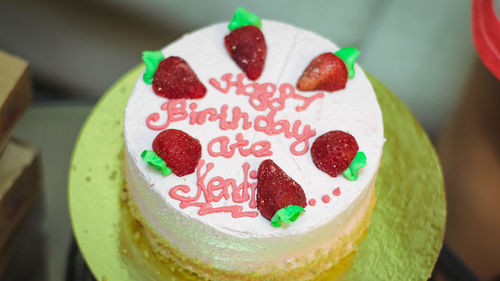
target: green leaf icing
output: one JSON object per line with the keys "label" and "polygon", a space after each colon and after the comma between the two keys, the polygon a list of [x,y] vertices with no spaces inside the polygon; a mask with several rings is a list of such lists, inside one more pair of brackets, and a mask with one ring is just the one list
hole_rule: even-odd
{"label": "green leaf icing", "polygon": [[143,51],[142,55],[142,59],[146,66],[146,70],[143,76],[143,79],[146,84],[152,84],[154,74],[156,70],[159,63],[165,58],[161,51],[159,50],[157,51]]}
{"label": "green leaf icing", "polygon": [[261,19],[256,15],[248,11],[241,7],[237,8],[231,21],[228,26],[228,29],[232,31],[232,30],[245,26],[249,25],[253,25],[259,28],[261,28],[262,24],[261,23]]}
{"label": "green leaf icing", "polygon": [[366,161],[366,156],[364,152],[357,152],[356,156],[355,157],[348,168],[343,172],[343,175],[349,180],[353,181],[357,179],[359,175],[359,170],[365,166],[366,166],[367,162]]}
{"label": "green leaf icing", "polygon": [[271,220],[271,224],[276,227],[280,227],[283,223],[289,224],[297,219],[302,212],[305,212],[304,208],[300,206],[294,205],[290,205],[277,211]]}
{"label": "green leaf icing", "polygon": [[359,57],[360,53],[360,51],[353,47],[346,47],[348,48],[343,48],[336,52],[334,53],[343,60],[346,66],[348,72],[348,76],[349,78],[353,78],[355,76],[354,65],[355,60]]}
{"label": "green leaf icing", "polygon": [[158,170],[160,170],[163,176],[167,176],[173,171],[168,167],[167,167],[165,162],[153,151],[149,150],[144,150],[141,154],[141,158],[145,161],[151,166]]}

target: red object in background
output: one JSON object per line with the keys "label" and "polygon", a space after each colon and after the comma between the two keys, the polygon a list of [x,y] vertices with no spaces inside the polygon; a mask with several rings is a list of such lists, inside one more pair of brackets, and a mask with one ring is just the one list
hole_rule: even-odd
{"label": "red object in background", "polygon": [[498,80],[500,80],[500,22],[495,12],[493,0],[472,0],[472,30],[473,40],[477,51],[484,65],[495,75]]}

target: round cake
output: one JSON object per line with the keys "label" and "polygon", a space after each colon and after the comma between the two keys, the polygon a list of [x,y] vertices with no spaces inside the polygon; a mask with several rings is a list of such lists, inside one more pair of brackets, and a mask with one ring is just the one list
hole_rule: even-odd
{"label": "round cake", "polygon": [[[282,23],[263,20],[260,29],[265,40],[265,63],[258,77],[243,69],[231,55],[226,36],[231,33],[226,23],[213,25],[185,35],[161,50],[163,57],[188,66],[205,90],[202,96],[168,98],[157,93],[167,86],[150,85],[142,76],[137,82],[127,104],[124,123],[124,167],[130,210],[143,226],[155,251],[201,277],[216,280],[255,279],[278,280],[305,280],[313,278],[352,252],[368,227],[375,200],[374,187],[384,142],[382,115],[372,86],[360,67],[354,63],[354,76],[345,82],[345,88],[332,91],[322,90],[299,90],[298,82],[311,64],[319,55],[340,50],[335,44],[317,34]],[[321,147],[319,138],[338,131],[353,137],[358,148],[356,158],[361,151],[366,158],[366,165],[359,170],[359,176],[354,178],[344,174],[334,175],[320,168],[323,154],[314,152],[313,146]],[[201,152],[192,172],[168,174],[143,159],[146,151],[155,150],[153,142],[165,131],[183,135],[175,139],[188,148],[184,153],[191,157],[199,144]],[[273,193],[263,195],[268,181],[279,189],[298,188],[302,191],[298,205],[302,208],[292,219],[280,222],[278,212],[267,213]]]}

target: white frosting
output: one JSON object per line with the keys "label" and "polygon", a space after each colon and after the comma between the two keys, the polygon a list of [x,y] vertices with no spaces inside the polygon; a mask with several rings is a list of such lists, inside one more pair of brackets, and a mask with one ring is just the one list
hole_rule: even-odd
{"label": "white frosting", "polygon": [[[192,191],[184,196],[193,196],[197,193],[196,173],[182,177],[172,174],[166,178],[142,161],[140,155],[143,150],[151,150],[153,140],[159,132],[146,127],[146,118],[153,113],[160,113],[161,118],[155,124],[164,124],[167,116],[159,107],[168,100],[154,94],[151,85],[147,85],[139,77],[126,108],[124,129],[125,145],[125,170],[131,194],[143,215],[150,223],[155,231],[187,255],[225,270],[253,270],[270,265],[282,266],[286,262],[323,247],[350,222],[357,211],[362,208],[376,177],[384,142],[382,116],[373,88],[360,67],[355,65],[356,76],[348,81],[345,89],[331,93],[326,92],[324,97],[313,102],[306,111],[296,112],[295,107],[303,103],[289,99],[284,110],[278,112],[274,120],[287,119],[292,126],[295,120],[301,120],[300,133],[304,125],[309,125],[316,130],[316,135],[308,140],[310,147],[315,138],[331,130],[342,130],[352,134],[367,157],[367,166],[362,169],[357,181],[350,181],[341,176],[333,178],[320,170],[313,164],[309,151],[301,156],[291,155],[289,147],[296,140],[285,137],[281,134],[271,136],[253,129],[243,130],[240,125],[237,130],[221,130],[218,122],[207,121],[203,126],[189,124],[189,119],[173,123],[168,127],[182,130],[199,140],[202,147],[202,161],[214,163],[214,169],[209,172],[205,180],[205,185],[212,177],[234,178],[239,185],[243,180],[242,163],[248,162],[251,170],[257,170],[262,160],[270,158],[303,187],[307,200],[316,199],[316,206],[306,206],[306,212],[295,222],[286,227],[275,228],[263,216],[235,218],[229,213],[216,213],[200,216],[198,207],[179,208],[179,202],[169,196],[169,191],[176,185],[188,185]],[[207,96],[198,100],[186,100],[188,105],[194,101],[197,105],[196,112],[211,107],[220,110],[222,104],[229,105],[228,120],[232,118],[231,109],[236,105],[248,114],[252,123],[257,115],[266,115],[270,111],[260,112],[250,106],[248,96],[236,95],[234,87],[225,95],[209,83],[209,78],[216,78],[219,82],[222,75],[232,73],[234,78],[241,71],[229,56],[224,46],[224,36],[228,34],[227,24],[216,24],[186,35],[162,50],[165,56],[178,56],[186,60],[201,81],[207,88]],[[314,33],[276,22],[263,21],[262,31],[267,45],[267,56],[263,73],[256,83],[289,83],[294,85],[310,61],[320,53],[339,50],[337,46]],[[208,142],[217,137],[226,135],[233,144],[237,133],[241,133],[251,144],[263,140],[270,141],[273,155],[268,157],[241,156],[237,151],[231,159],[209,156],[207,149]],[[231,200],[223,199],[211,204],[215,207],[235,205]],[[247,211],[258,211],[249,207],[248,201],[240,204]],[[339,186],[341,191],[341,196],[333,196],[332,191]],[[322,195],[329,195],[331,203],[323,203]],[[301,92],[296,90],[300,95],[311,96],[317,92]],[[205,201],[202,194],[199,202]],[[245,78],[245,84],[252,82]]]}

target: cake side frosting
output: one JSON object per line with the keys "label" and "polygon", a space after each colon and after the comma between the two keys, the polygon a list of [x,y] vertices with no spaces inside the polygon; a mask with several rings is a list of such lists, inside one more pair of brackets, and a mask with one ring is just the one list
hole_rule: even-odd
{"label": "cake side frosting", "polygon": [[[371,85],[359,66],[355,66],[356,76],[348,81],[345,90],[329,93],[299,91],[293,86],[310,60],[320,53],[339,50],[334,44],[316,34],[281,23],[263,20],[262,28],[268,47],[267,60],[261,77],[255,82],[247,80],[227,54],[222,40],[228,32],[225,24],[217,24],[186,35],[162,50],[165,56],[176,55],[186,60],[208,90],[206,96],[199,100],[169,100],[156,96],[149,85],[139,79],[128,102],[125,118],[125,162],[130,191],[140,210],[156,232],[190,257],[197,258],[218,268],[232,270],[251,270],[267,265],[282,265],[306,252],[314,251],[325,243],[353,219],[352,214],[362,207],[375,180],[384,142],[381,112]],[[297,221],[286,227],[276,228],[260,215],[255,207],[255,174],[261,161],[271,158],[304,189],[309,205]],[[202,143],[202,158],[194,174],[181,177],[172,175],[165,178],[142,161],[140,155],[143,150],[150,149],[152,141],[159,132],[168,128],[183,129]],[[368,163],[356,181],[349,181],[342,177],[333,178],[319,170],[312,162],[309,150],[315,138],[331,130],[342,130],[354,135],[361,150],[367,155]],[[274,91],[273,98],[282,95],[282,99],[259,99],[252,95],[253,91],[270,92]],[[213,114],[203,115],[209,108]]]}
{"label": "cake side frosting", "polygon": [[[186,279],[185,270],[203,278],[217,280],[309,280],[324,272],[330,275],[333,271],[335,276],[340,276],[345,270],[352,252],[356,250],[359,243],[366,233],[376,201],[375,189],[372,188],[366,202],[362,203],[363,207],[358,209],[350,221],[343,229],[329,239],[325,245],[309,255],[305,255],[285,263],[280,267],[272,266],[260,268],[250,271],[244,271],[222,270],[200,260],[189,257],[183,252],[174,247],[163,237],[158,235],[151,227],[149,221],[145,220],[138,208],[135,201],[130,200],[128,186],[124,186],[121,197],[124,203],[123,207],[124,215],[123,230],[129,237],[125,246],[136,259],[143,259],[144,251],[148,251],[148,255],[156,258],[152,261],[149,257],[146,261],[148,266],[153,265],[151,272],[144,272],[143,266],[139,270],[144,274],[155,272],[159,280],[165,279],[164,275],[171,277],[172,273],[181,275],[179,279]],[[166,273],[159,272],[156,267],[170,271]]]}

